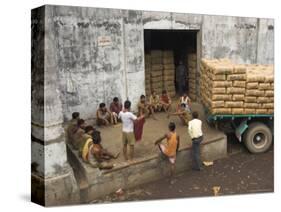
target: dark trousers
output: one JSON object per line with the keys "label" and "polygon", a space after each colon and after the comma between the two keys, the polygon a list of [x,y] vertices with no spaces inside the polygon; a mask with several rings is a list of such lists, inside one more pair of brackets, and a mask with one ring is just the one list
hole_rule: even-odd
{"label": "dark trousers", "polygon": [[192,167],[193,169],[200,170],[201,168],[201,164],[202,164],[200,156],[200,145],[203,139],[203,136],[200,137],[192,139]]}

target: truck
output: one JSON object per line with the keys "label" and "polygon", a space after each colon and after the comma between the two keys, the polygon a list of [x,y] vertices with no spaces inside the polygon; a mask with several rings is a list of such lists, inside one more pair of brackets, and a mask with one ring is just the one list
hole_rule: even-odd
{"label": "truck", "polygon": [[244,114],[238,115],[226,114],[218,115],[220,114],[213,115],[205,108],[206,117],[209,124],[214,127],[227,133],[234,133],[237,138],[239,142],[244,143],[249,152],[254,153],[262,153],[267,151],[271,146],[273,142],[274,132],[274,114]]}

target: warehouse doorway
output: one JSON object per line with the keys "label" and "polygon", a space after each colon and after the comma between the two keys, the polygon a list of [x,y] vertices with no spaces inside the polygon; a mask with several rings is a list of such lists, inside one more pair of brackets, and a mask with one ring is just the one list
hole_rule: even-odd
{"label": "warehouse doorway", "polygon": [[[146,95],[150,95],[151,91],[154,90],[158,93],[165,89],[169,92],[171,96],[179,96],[183,91],[188,93],[190,97],[194,100],[196,99],[196,74],[198,70],[197,62],[199,59],[197,55],[198,49],[198,34],[199,30],[166,30],[144,29],[145,69],[145,79]],[[177,73],[177,68],[181,62],[186,69],[185,77],[185,81],[181,73]]]}

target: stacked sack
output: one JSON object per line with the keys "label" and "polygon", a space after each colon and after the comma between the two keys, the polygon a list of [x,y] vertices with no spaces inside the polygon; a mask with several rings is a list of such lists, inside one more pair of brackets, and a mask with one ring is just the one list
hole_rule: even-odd
{"label": "stacked sack", "polygon": [[174,84],[175,78],[175,71],[174,58],[173,51],[163,51],[163,55],[162,59],[163,63],[163,87],[166,91],[167,89],[168,94],[173,97],[176,94],[175,89],[175,82]]}
{"label": "stacked sack", "polygon": [[149,96],[151,93],[151,55],[149,54],[145,54],[145,90],[146,96]]}
{"label": "stacked sack", "polygon": [[273,114],[273,86],[273,66],[251,65],[239,65],[233,64],[229,59],[211,60],[203,59],[200,65],[201,73],[200,86],[202,102],[209,110],[213,114]]}
{"label": "stacked sack", "polygon": [[163,73],[162,56],[162,51],[160,50],[152,50],[151,53],[151,90],[153,90],[158,94],[160,94],[162,92],[163,86]]}
{"label": "stacked sack", "polygon": [[246,86],[245,107],[245,113],[266,114],[273,114],[274,108],[274,71],[273,66],[269,65],[246,65],[247,69],[247,82]]}
{"label": "stacked sack", "polygon": [[191,53],[187,55],[187,59],[188,73],[188,83],[187,81],[188,87],[188,96],[194,101],[196,101],[196,76],[197,62],[197,57],[196,53]]}

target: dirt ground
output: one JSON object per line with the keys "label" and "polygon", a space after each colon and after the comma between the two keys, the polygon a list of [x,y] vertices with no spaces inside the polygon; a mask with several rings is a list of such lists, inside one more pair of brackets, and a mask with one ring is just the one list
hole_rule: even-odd
{"label": "dirt ground", "polygon": [[111,194],[102,199],[93,201],[92,203],[105,203],[125,201],[153,200],[158,199],[180,198],[193,197],[214,196],[213,187],[216,186],[221,187],[217,196],[226,195],[273,192],[274,190],[274,168],[273,159],[274,152],[273,148],[267,152],[262,154],[251,154],[240,144],[236,142],[233,142],[230,137],[229,153],[227,158],[221,160],[215,161],[213,166],[205,167],[201,172],[188,170],[188,171],[178,174],[175,178],[176,179],[175,184],[170,185],[167,178],[139,186],[133,189],[125,190],[123,195]]}
{"label": "dirt ground", "polygon": [[[186,147],[186,146],[191,144],[191,140],[188,134],[187,126],[183,126],[182,122],[178,117],[174,116],[167,118],[167,114],[163,112],[155,114],[157,120],[152,119],[151,117],[147,119],[144,126],[143,135],[142,141],[136,143],[135,148],[135,159],[153,155],[158,154],[159,150],[154,145],[154,141],[165,134],[168,130],[168,123],[171,121],[175,122],[176,126],[176,130],[180,138],[180,148]],[[103,146],[113,153],[120,152],[122,153],[122,127],[121,122],[120,124],[112,126],[97,127],[97,129],[101,131],[102,138],[102,142]],[[209,140],[217,138],[222,136],[223,134],[215,129],[210,127],[205,120],[205,116],[202,105],[198,103],[192,103],[192,111],[197,110],[200,115],[200,119],[203,120],[203,131],[205,140]],[[123,155],[121,153],[120,156],[114,163],[118,163],[124,161]],[[174,112],[176,106],[174,102],[173,107],[172,106]],[[88,123],[92,124],[91,122]]]}

